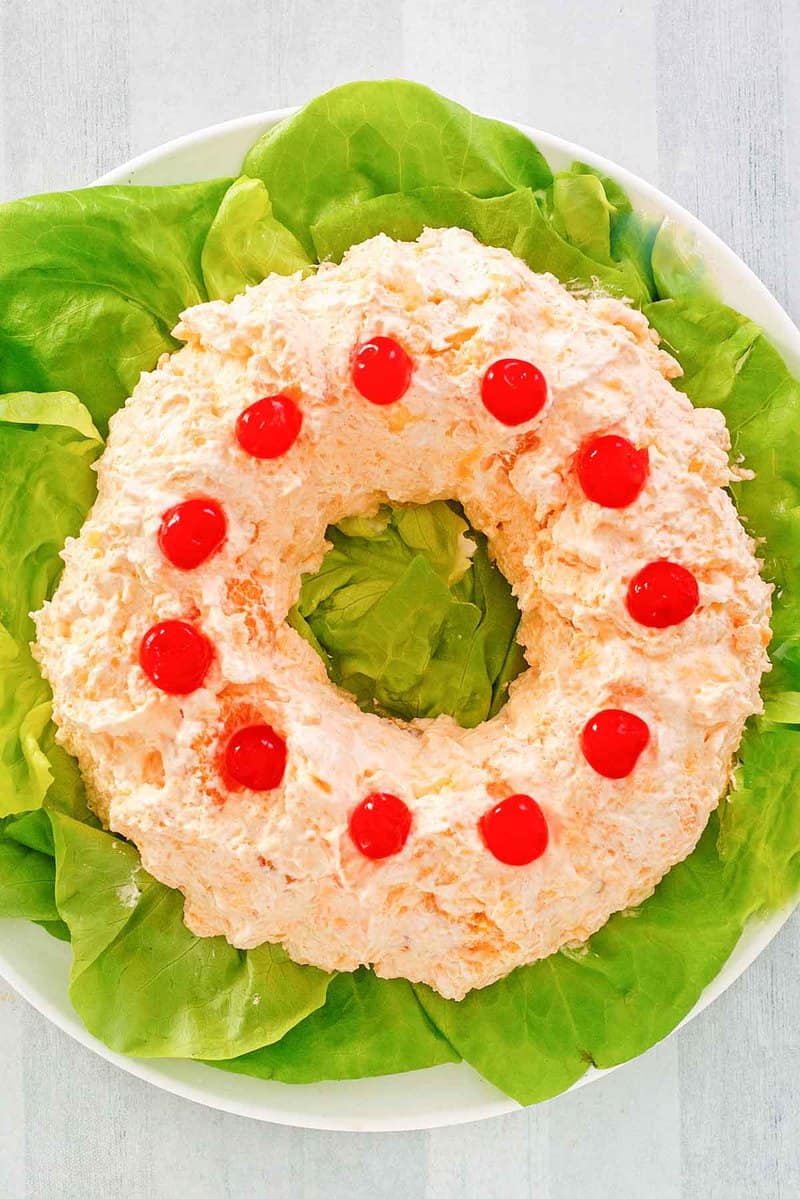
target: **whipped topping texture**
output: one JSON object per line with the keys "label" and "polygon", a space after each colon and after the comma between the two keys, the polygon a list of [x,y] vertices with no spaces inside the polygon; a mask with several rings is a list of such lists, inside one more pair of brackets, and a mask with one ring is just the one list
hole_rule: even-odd
{"label": "whipped topping texture", "polygon": [[[575,298],[550,275],[536,275],[505,250],[484,247],[463,230],[426,230],[414,244],[374,237],[309,277],[271,277],[230,302],[205,303],[184,313],[175,333],[187,346],[160,361],[112,420],[108,445],[98,465],[99,497],[78,538],[64,547],[64,575],[53,600],[37,614],[38,656],[52,689],[60,740],[80,763],[93,805],[107,826],[136,842],[147,870],[185,895],[185,922],[198,935],[222,934],[238,948],[281,941],[295,960],[342,971],[370,962],[379,975],[422,981],[455,999],[598,929],[613,912],[644,900],[668,869],[693,849],[730,776],[744,721],[761,707],[759,688],[769,637],[769,591],[729,495],[728,433],[719,411],[694,408],[668,381],[681,373],[640,314],[612,298]],[[472,731],[447,717],[405,723],[364,713],[328,680],[321,660],[284,621],[305,573],[320,566],[327,525],[380,506],[458,498],[512,585],[522,613],[519,635],[529,662],[500,714]],[[195,623],[214,644],[215,660],[202,688],[185,697],[157,691],[138,666],[138,646],[148,626],[171,617]],[[632,506],[615,511],[589,501],[576,481],[574,458],[588,436],[616,433],[649,450],[648,484]],[[661,557],[687,566],[699,583],[700,607],[679,626],[653,630],[635,623],[624,606],[627,583],[644,564]],[[219,772],[220,747],[234,727],[265,720],[287,740],[287,768],[280,788],[266,793],[227,789]],[[229,535],[218,553],[193,571],[177,571],[158,549],[161,513],[192,496],[214,498],[225,509]],[[487,851],[477,825],[487,808],[517,791],[535,797],[548,822],[548,850],[527,867],[506,866]],[[651,740],[629,777],[613,781],[595,773],[581,754],[580,733],[591,714],[608,707],[626,708],[648,722]],[[506,356],[535,362],[548,380],[548,404],[529,424],[507,428],[482,407],[480,382],[489,364]],[[259,461],[243,452],[233,433],[238,413],[264,395],[292,395],[304,415],[301,435],[283,458]],[[399,403],[379,408],[360,397],[350,380],[354,349],[376,334],[397,339],[414,361],[410,387]],[[348,814],[375,790],[399,795],[412,812],[412,829],[402,852],[377,862],[360,855],[348,833]]]}

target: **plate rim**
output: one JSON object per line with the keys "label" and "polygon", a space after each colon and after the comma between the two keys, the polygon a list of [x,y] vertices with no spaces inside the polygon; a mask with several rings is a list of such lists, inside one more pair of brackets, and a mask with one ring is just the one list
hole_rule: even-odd
{"label": "plate rim", "polygon": [[[68,1035],[125,1072],[173,1094],[214,1109],[273,1123],[306,1128],[345,1131],[407,1131],[456,1125],[522,1110],[518,1103],[486,1082],[466,1063],[438,1066],[426,1070],[372,1078],[297,1085],[250,1079],[238,1075],[214,1071],[198,1062],[132,1058],[116,1053],[91,1035],[70,1007],[65,1007],[66,979],[58,998],[32,980],[8,946],[15,929],[31,941],[40,936],[42,950],[51,939],[28,921],[0,921],[0,974],[27,1002]],[[711,247],[715,269],[733,285],[751,291],[750,302],[736,305],[765,328],[773,342],[794,369],[800,371],[800,332],[777,299],[740,257],[710,228],[665,193],[625,167],[578,144],[520,122],[506,121],[526,135],[546,155],[583,161],[615,179],[636,197],[636,206],[670,217],[698,237],[706,254]],[[105,186],[132,181],[131,177],[197,150],[201,153],[213,142],[239,141],[248,146],[264,131],[299,110],[295,106],[254,113],[206,126],[159,144],[103,174],[89,186]],[[475,1097],[464,1104],[455,1103],[416,1116],[407,1109],[398,1114],[373,1112],[337,1116],[335,1097],[344,1088],[397,1088],[401,1079],[422,1085],[445,1072],[475,1091]],[[667,1036],[671,1036],[710,1005],[744,973],[778,933],[800,901],[800,896],[765,919],[750,922],[726,963],[701,994],[693,1008]],[[237,1097],[229,1091],[252,1089],[252,1082],[259,1083],[263,1094],[308,1093],[310,1087],[333,1098],[329,1110],[304,1112],[293,1105]],[[569,1090],[577,1089],[621,1067],[602,1070],[590,1069]],[[68,946],[51,943],[52,957],[68,961]],[[197,178],[215,177],[200,169]],[[197,1079],[174,1076],[197,1073]]]}

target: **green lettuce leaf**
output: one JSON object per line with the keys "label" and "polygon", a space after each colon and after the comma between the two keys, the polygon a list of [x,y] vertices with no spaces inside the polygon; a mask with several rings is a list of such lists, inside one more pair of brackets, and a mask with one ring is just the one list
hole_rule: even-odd
{"label": "green lettuce leaf", "polygon": [[329,1079],[356,1078],[408,1071],[459,1060],[459,1055],[427,1017],[410,984],[402,979],[378,980],[372,971],[362,968],[354,973],[338,974],[330,985],[325,1005],[309,1016],[277,1042],[238,1058],[210,1063],[226,1070],[289,1083],[303,1083]]}
{"label": "green lettuce leaf", "polygon": [[666,876],[651,899],[637,909],[616,915],[578,951],[558,953],[517,971],[487,989],[471,992],[458,1004],[445,1000],[427,987],[417,986],[417,994],[434,1022],[470,1065],[521,1103],[539,1102],[570,1086],[593,1064],[604,1069],[636,1056],[667,1034],[692,1007],[702,989],[717,973],[741,934],[741,915],[728,907],[723,868],[716,850],[717,824],[713,818],[695,852]]}
{"label": "green lettuce leaf", "polygon": [[24,918],[40,922],[59,922],[60,917],[55,901],[55,865],[52,855],[20,842],[13,838],[13,817],[0,821],[0,917]]}
{"label": "green lettuce leaf", "polygon": [[344,203],[325,211],[312,227],[311,235],[318,258],[339,261],[347,248],[382,232],[396,239],[413,240],[426,228],[457,226],[471,232],[483,243],[508,249],[537,271],[549,271],[565,284],[587,288],[598,285],[615,294],[643,303],[652,298],[637,263],[612,260],[610,251],[595,259],[587,251],[596,247],[576,245],[563,236],[551,210],[549,214],[531,190],[519,190],[500,197],[482,198],[452,187],[434,186]]}
{"label": "green lettuce leaf", "polygon": [[701,255],[694,232],[667,217],[662,223],[654,240],[651,252],[651,267],[657,295],[662,299],[691,295],[714,300],[715,292],[708,267]]}
{"label": "green lettuce leaf", "polygon": [[295,965],[281,947],[266,945],[246,952],[232,948],[222,937],[195,937],[183,923],[183,900],[181,894],[157,882],[142,869],[136,849],[108,833],[58,813],[51,813],[55,850],[55,894],[58,913],[70,930],[74,956],[69,997],[89,1030],[117,1051],[149,1057],[169,1056],[218,1059],[251,1051],[278,1039],[323,1003],[331,977],[316,968]]}
{"label": "green lettuce leaf", "polygon": [[382,511],[376,519],[345,522],[346,526],[327,530],[332,546],[316,575],[305,577],[298,602],[289,621],[320,653],[334,682],[352,692],[363,709],[410,719],[448,713],[465,727],[473,727],[500,709],[506,697],[508,685],[526,665],[515,636],[520,616],[508,583],[490,561],[485,537],[471,529],[456,505],[437,503]]}
{"label": "green lettuce leaf", "polygon": [[182,309],[207,299],[201,268],[201,250],[229,180],[169,187],[108,187],[34,197],[0,205],[0,392],[72,392],[79,396],[102,433],[109,417],[132,391],[142,371],[151,369],[162,352],[176,348],[170,333]]}
{"label": "green lettuce leaf", "polygon": [[731,790],[720,805],[720,833],[718,851],[725,868],[727,902],[743,922],[752,915],[777,909],[797,895],[800,885],[800,804],[796,801],[800,791],[800,729],[757,721],[747,729],[739,753],[740,761]]}
{"label": "green lettuce leaf", "polygon": [[51,823],[45,810],[41,808],[21,815],[0,820],[0,917],[12,917],[29,919],[40,925],[50,935],[65,942],[70,940],[69,929],[60,918],[55,901],[55,873],[54,850]]}
{"label": "green lettuce leaf", "polygon": [[228,301],[247,287],[262,281],[269,273],[289,274],[310,268],[311,262],[293,234],[274,217],[269,194],[262,181],[244,176],[235,181],[225,194],[206,237],[201,256],[201,266],[206,292],[210,299],[218,298]]}
{"label": "green lettuce leaf", "polygon": [[91,467],[101,448],[89,414],[74,396],[59,393],[46,395],[18,394],[0,397],[0,457],[4,467],[0,479],[0,816],[38,807],[54,783],[57,802],[69,810],[84,810],[78,769],[54,741],[55,730],[50,719],[50,691],[31,655],[29,644],[35,634],[30,614],[52,595],[61,571],[60,551],[66,538],[77,534],[95,495],[95,477]]}
{"label": "green lettuce leaf", "polygon": [[43,807],[24,813],[15,815],[4,820],[3,825],[4,835],[19,845],[54,859],[55,853],[51,821],[47,811]]}
{"label": "green lettuce leaf", "polygon": [[96,429],[89,413],[78,397],[69,392],[36,393],[27,391],[0,395],[0,422],[16,424],[36,424],[51,425],[73,430],[90,441],[102,442],[102,438]]}
{"label": "green lettuce leaf", "polygon": [[765,703],[765,718],[770,722],[781,724],[795,724],[800,725],[800,692],[791,691],[770,694]]}
{"label": "green lettuce leaf", "polygon": [[595,261],[611,264],[611,216],[613,209],[601,180],[597,175],[564,171],[555,174],[551,190],[552,201],[551,210],[554,226],[565,239]]}
{"label": "green lettuce leaf", "polygon": [[459,189],[478,197],[502,196],[520,188],[536,189],[550,185],[552,175],[544,158],[525,135],[507,125],[479,117],[421,85],[399,79],[386,83],[352,83],[336,89],[307,104],[300,112],[268,131],[244,158],[243,173],[263,180],[269,191],[277,218],[294,233],[310,254],[314,248],[310,230],[324,214],[342,205],[354,206],[386,193],[405,193],[421,187],[440,186]]}
{"label": "green lettuce leaf", "polygon": [[52,772],[42,741],[50,716],[50,697],[46,684],[39,674],[28,649],[19,643],[0,624],[0,816],[40,806],[52,780]]}
{"label": "green lettuce leaf", "polygon": [[626,193],[615,181],[586,164],[574,161],[569,170],[556,174],[551,188],[544,193],[543,204],[555,227],[567,241],[595,262],[635,275],[637,282],[633,284],[628,277],[626,289],[619,283],[597,275],[598,282],[612,290],[624,290],[629,298],[635,301],[656,297],[656,287],[651,261],[652,248],[659,230],[659,222],[635,212]]}

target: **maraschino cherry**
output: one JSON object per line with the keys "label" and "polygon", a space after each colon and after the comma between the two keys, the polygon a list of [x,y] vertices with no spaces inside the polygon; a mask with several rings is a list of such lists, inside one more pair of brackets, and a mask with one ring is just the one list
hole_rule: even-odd
{"label": "maraschino cherry", "polygon": [[168,694],[185,695],[197,690],[203,683],[213,660],[213,648],[207,638],[193,625],[181,620],[165,620],[154,625],[145,634],[140,644],[139,659],[142,669],[155,686]]}
{"label": "maraschino cherry", "polygon": [[240,446],[248,454],[258,459],[275,459],[287,453],[299,436],[302,424],[302,414],[297,404],[289,396],[278,394],[257,400],[240,414],[236,423],[236,435]]}
{"label": "maraschino cherry", "polygon": [[485,844],[494,857],[505,864],[517,866],[526,865],[538,859],[546,850],[549,838],[547,823],[541,808],[534,798],[524,794],[513,794],[497,804],[483,815],[479,822],[479,829]]}
{"label": "maraschino cherry", "polygon": [[287,755],[285,740],[269,724],[263,723],[238,728],[228,739],[224,753],[224,771],[228,779],[237,785],[256,791],[268,791],[280,786],[285,771]]}
{"label": "maraschino cherry", "polygon": [[226,533],[226,520],[222,507],[214,499],[194,498],[177,504],[165,511],[162,517],[158,535],[160,549],[169,562],[181,570],[192,570],[210,558],[223,543]]}
{"label": "maraschino cherry", "polygon": [[349,822],[349,831],[354,844],[364,856],[374,860],[382,859],[398,853],[403,849],[411,829],[412,817],[408,806],[395,794],[374,791],[361,801],[351,814]]}
{"label": "maraschino cherry", "polygon": [[627,590],[626,604],[631,617],[641,625],[652,628],[661,629],[679,624],[688,619],[695,611],[699,603],[699,591],[696,579],[689,570],[677,563],[663,559],[650,562],[632,577]]}
{"label": "maraschino cherry", "polygon": [[541,371],[531,362],[516,358],[506,358],[495,361],[487,370],[482,380],[481,395],[484,406],[497,420],[508,426],[516,426],[532,420],[545,405],[547,398],[547,383]]}
{"label": "maraschino cherry", "polygon": [[635,714],[621,709],[604,709],[593,716],[583,728],[581,739],[582,750],[587,762],[598,774],[611,779],[620,779],[628,776],[633,770],[639,758],[649,743],[650,735],[647,723]]}
{"label": "maraschino cherry", "polygon": [[377,336],[361,344],[357,349],[352,370],[353,383],[362,396],[374,405],[385,406],[397,402],[406,392],[410,383],[413,365],[410,356],[398,342],[389,337]]}
{"label": "maraschino cherry", "polygon": [[626,507],[633,503],[641,493],[647,480],[649,465],[649,456],[647,448],[638,448],[625,438],[617,435],[602,435],[591,438],[583,447],[578,456],[576,466],[579,481],[586,498],[601,506],[616,509]]}

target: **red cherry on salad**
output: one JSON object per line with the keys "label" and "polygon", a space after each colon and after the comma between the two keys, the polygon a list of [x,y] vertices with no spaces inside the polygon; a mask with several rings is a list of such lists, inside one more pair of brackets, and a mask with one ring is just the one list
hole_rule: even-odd
{"label": "red cherry on salad", "polygon": [[201,686],[210,668],[213,657],[213,646],[200,631],[189,623],[178,620],[166,620],[151,627],[145,634],[140,644],[139,659],[142,669],[155,686],[168,694],[179,695],[189,694]]}
{"label": "red cherry on salad", "polygon": [[495,858],[508,865],[520,866],[529,864],[542,856],[548,845],[549,836],[547,823],[540,806],[532,797],[524,794],[514,794],[501,801],[480,818],[479,829],[486,847]]}
{"label": "red cherry on salad", "polygon": [[643,626],[661,629],[681,623],[694,613],[699,603],[699,591],[697,581],[691,572],[679,564],[666,560],[656,560],[643,567],[631,580],[627,589],[626,604],[631,617]]}
{"label": "red cherry on salad", "polygon": [[296,403],[287,395],[280,394],[260,399],[244,410],[236,420],[236,436],[241,447],[245,452],[258,459],[275,459],[285,454],[296,441],[302,427],[302,414]]}
{"label": "red cherry on salad", "polygon": [[175,505],[163,513],[158,534],[158,541],[161,551],[171,564],[182,570],[191,570],[200,565],[213,555],[223,542],[226,534],[226,519],[222,508],[215,500],[198,498],[184,501]]}
{"label": "red cherry on salad", "polygon": [[581,746],[586,761],[598,774],[611,779],[618,779],[629,776],[650,740],[650,733],[647,723],[635,714],[619,709],[605,709],[595,714],[584,726],[581,737]]}
{"label": "red cherry on salad", "polygon": [[484,406],[497,420],[508,426],[515,426],[531,420],[541,411],[547,401],[547,385],[544,375],[535,365],[525,360],[514,358],[496,360],[487,370],[482,380],[481,393]]}
{"label": "red cherry on salad", "polygon": [[363,855],[376,861],[398,853],[403,849],[410,831],[412,820],[411,812],[402,799],[390,793],[375,792],[368,795],[352,812],[349,821],[349,833],[355,845]]}
{"label": "red cherry on salad", "polygon": [[613,435],[594,436],[582,447],[577,459],[577,473],[580,484],[588,499],[606,508],[621,508],[629,506],[638,498],[646,483],[649,467],[649,456],[647,448],[639,449],[624,437]]}
{"label": "red cherry on salad", "polygon": [[409,388],[412,370],[412,360],[402,346],[392,338],[377,336],[358,346],[352,370],[353,383],[361,395],[374,405],[385,406],[398,401]]}
{"label": "red cherry on salad", "polygon": [[254,791],[267,791],[279,787],[285,771],[287,754],[285,741],[269,724],[263,723],[242,727],[233,733],[226,744],[224,754],[224,768],[226,776],[234,783]]}

